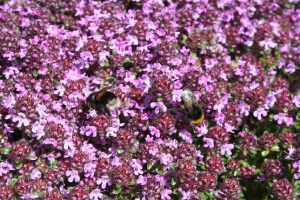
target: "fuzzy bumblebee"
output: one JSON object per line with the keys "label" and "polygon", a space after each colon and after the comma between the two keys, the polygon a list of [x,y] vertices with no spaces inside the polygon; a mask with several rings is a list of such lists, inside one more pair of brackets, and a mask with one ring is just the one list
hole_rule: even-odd
{"label": "fuzzy bumblebee", "polygon": [[121,102],[120,98],[113,93],[105,89],[104,89],[97,92],[94,92],[89,95],[87,99],[87,103],[90,108],[93,108],[98,111],[108,111],[117,109],[121,106]]}
{"label": "fuzzy bumblebee", "polygon": [[187,89],[183,91],[182,96],[183,105],[187,113],[188,117],[194,125],[195,124],[200,124],[205,118],[202,108],[198,101],[196,99],[192,91],[188,89]]}

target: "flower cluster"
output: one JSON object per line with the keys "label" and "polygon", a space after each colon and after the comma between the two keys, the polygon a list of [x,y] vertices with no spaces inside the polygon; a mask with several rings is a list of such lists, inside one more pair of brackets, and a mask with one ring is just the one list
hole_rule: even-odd
{"label": "flower cluster", "polygon": [[[300,0],[109,0],[105,1],[89,0],[0,0],[0,199],[125,199],[225,199],[229,200],[248,199],[267,199],[290,200],[300,198],[300,6]],[[101,112],[87,106],[87,98],[91,93],[107,87],[122,100],[120,109],[105,112]],[[193,124],[182,106],[182,92],[187,89],[191,90],[202,108],[205,116],[204,122]]]}

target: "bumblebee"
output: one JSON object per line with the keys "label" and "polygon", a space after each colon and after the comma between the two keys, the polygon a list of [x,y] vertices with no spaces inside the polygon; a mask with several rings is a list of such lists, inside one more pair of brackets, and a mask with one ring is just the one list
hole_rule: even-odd
{"label": "bumblebee", "polygon": [[94,92],[89,95],[87,99],[87,104],[89,108],[93,108],[98,111],[109,111],[118,109],[121,105],[121,101],[119,97],[118,97],[113,93],[105,89],[104,89],[97,92]]}
{"label": "bumblebee", "polygon": [[195,124],[200,124],[205,119],[205,115],[204,114],[201,106],[196,99],[192,91],[188,89],[187,89],[183,91],[182,96],[183,105],[188,115],[188,117],[194,125]]}

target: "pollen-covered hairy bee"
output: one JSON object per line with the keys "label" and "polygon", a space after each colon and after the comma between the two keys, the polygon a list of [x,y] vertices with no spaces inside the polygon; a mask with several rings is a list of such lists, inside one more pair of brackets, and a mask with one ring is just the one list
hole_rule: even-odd
{"label": "pollen-covered hairy bee", "polygon": [[107,111],[114,110],[118,109],[121,105],[121,101],[120,98],[113,93],[105,89],[102,89],[102,90],[95,92],[91,93],[88,97],[87,100],[87,104],[89,108],[92,108],[98,111]]}
{"label": "pollen-covered hairy bee", "polygon": [[188,117],[194,125],[195,124],[199,124],[203,121],[205,117],[201,106],[195,97],[192,91],[188,89],[184,90],[181,97],[184,105],[184,107],[188,115]]}

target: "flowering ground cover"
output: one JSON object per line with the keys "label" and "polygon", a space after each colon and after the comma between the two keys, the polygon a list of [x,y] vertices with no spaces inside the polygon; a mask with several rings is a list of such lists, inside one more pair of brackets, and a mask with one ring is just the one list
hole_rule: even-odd
{"label": "flowering ground cover", "polygon": [[[112,0],[106,1],[80,0],[1,0],[0,8],[0,199],[43,199],[47,200],[78,199],[165,199],[280,200],[295,200],[300,198],[300,38],[300,0]],[[119,109],[106,112],[87,107],[87,96],[106,87],[121,99],[122,103]],[[205,115],[204,122],[193,124],[182,107],[182,92],[187,89],[191,90]]]}

